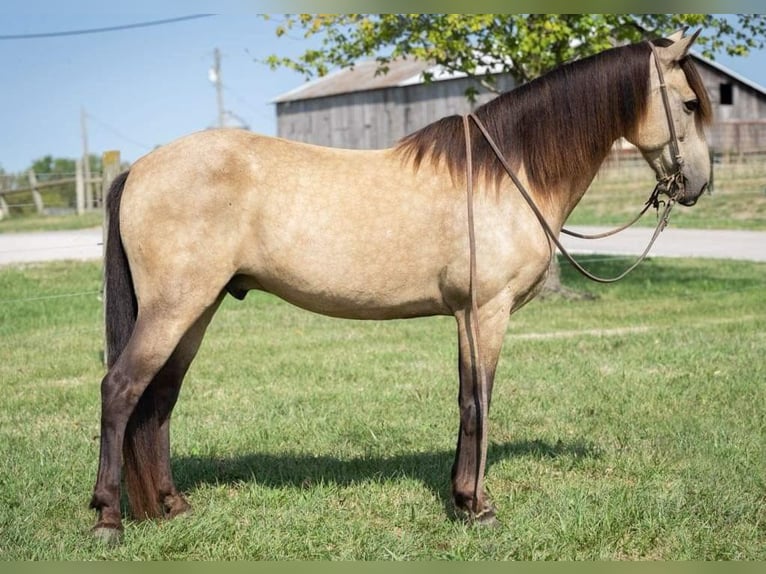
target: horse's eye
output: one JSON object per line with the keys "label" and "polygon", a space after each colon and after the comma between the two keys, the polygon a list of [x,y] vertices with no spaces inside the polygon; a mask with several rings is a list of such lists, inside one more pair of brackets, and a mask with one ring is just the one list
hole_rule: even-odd
{"label": "horse's eye", "polygon": [[698,110],[699,106],[699,100],[695,99],[693,100],[689,100],[684,102],[684,106],[685,110],[689,113],[693,113]]}

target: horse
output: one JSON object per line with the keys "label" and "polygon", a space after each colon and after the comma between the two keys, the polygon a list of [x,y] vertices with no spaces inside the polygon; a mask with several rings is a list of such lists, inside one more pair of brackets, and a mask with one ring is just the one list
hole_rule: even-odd
{"label": "horse", "polygon": [[[487,135],[458,115],[445,117],[407,136],[386,150],[350,150],[318,146],[231,129],[206,130],[182,137],[147,154],[114,180],[107,197],[104,278],[107,371],[102,381],[99,466],[90,506],[98,515],[92,534],[109,543],[119,543],[123,530],[120,502],[123,468],[131,515],[136,519],[171,518],[190,510],[189,502],[176,487],[171,473],[169,426],[180,388],[212,317],[227,294],[241,300],[249,290],[263,290],[308,311],[348,319],[375,320],[450,315],[457,321],[459,429],[450,485],[456,516],[477,524],[494,524],[496,510],[484,487],[487,415],[497,365],[510,315],[532,299],[542,287],[556,248],[520,192],[523,187],[555,235],[586,191],[617,139],[623,137],[638,148],[661,182],[683,167],[682,184],[673,199],[691,207],[707,188],[712,168],[703,128],[712,116],[709,98],[688,52],[698,33],[687,36],[683,30],[668,37],[613,48],[563,65],[478,107],[471,116]],[[472,188],[469,219],[466,210],[467,186]]]}

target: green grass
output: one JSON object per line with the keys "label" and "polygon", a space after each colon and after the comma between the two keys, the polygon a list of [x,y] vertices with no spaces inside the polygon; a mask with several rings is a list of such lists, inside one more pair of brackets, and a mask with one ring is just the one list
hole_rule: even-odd
{"label": "green grass", "polygon": [[93,211],[78,215],[74,214],[66,215],[48,215],[32,214],[21,216],[6,217],[0,221],[0,233],[26,232],[39,231],[67,230],[85,229],[100,226],[103,220],[103,213],[100,211]]}
{"label": "green grass", "polygon": [[[766,264],[651,258],[629,278],[613,286],[590,286],[563,267],[566,284],[598,294],[597,300],[575,303],[559,300],[532,303],[513,317],[498,372],[491,416],[488,485],[500,512],[501,526],[491,530],[471,528],[449,518],[449,474],[457,432],[455,326],[450,317],[387,322],[345,322],[303,312],[263,293],[251,293],[244,303],[227,299],[213,322],[174,411],[173,468],[177,483],[194,505],[194,514],[167,522],[126,522],[125,543],[116,549],[101,548],[87,533],[96,516],[87,507],[97,466],[101,335],[100,268],[94,263],[62,263],[0,269],[0,557],[11,560],[174,559],[740,559],[766,560],[766,361]],[[624,260],[599,258],[589,263],[607,275],[625,264]]]}

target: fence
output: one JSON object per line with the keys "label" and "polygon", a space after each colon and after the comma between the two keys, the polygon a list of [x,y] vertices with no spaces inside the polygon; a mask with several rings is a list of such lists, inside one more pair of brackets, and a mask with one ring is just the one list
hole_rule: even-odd
{"label": "fence", "polygon": [[[714,177],[721,176],[744,178],[757,178],[766,183],[766,120],[750,120],[719,122],[706,128],[706,137],[709,143]],[[621,139],[615,146],[601,169],[599,176],[602,180],[611,180],[618,181],[651,175],[651,170],[637,149]]]}
{"label": "fence", "polygon": [[[28,185],[14,188],[15,176],[0,176],[0,218],[32,212],[40,213],[75,212],[79,214],[102,207],[105,189],[119,171],[119,151],[110,151],[103,154],[103,165],[107,175],[95,174],[86,180],[82,164],[78,160],[76,174],[60,174],[52,179],[48,173],[45,180],[40,174],[28,173]],[[715,174],[726,173],[741,177],[750,174],[754,177],[766,179],[766,119],[760,120],[738,120],[718,122],[707,128],[707,138],[710,144]],[[615,147],[601,171],[601,178],[623,178],[644,173],[649,169],[638,151],[631,146],[622,144]],[[16,198],[15,202],[10,202],[9,197]]]}
{"label": "fence", "polygon": [[720,122],[712,125],[708,131],[708,135],[711,146],[716,152],[716,154],[723,157],[729,161],[743,162],[753,156],[762,158],[766,148],[766,119],[764,120],[749,120]]}
{"label": "fence", "polygon": [[[711,149],[712,163],[711,191],[719,191],[737,189],[755,189],[766,193],[766,148],[758,152],[735,154],[724,154]],[[634,150],[612,153],[599,172],[597,181],[602,185],[621,187],[629,186],[631,182],[642,182],[653,181],[654,175],[651,169],[638,152]]]}
{"label": "fence", "polygon": [[91,178],[86,178],[81,159],[77,160],[75,173],[36,174],[32,169],[26,173],[28,185],[19,186],[17,176],[4,175],[0,177],[0,218],[35,212],[39,214],[45,214],[74,212],[78,214],[102,208],[106,188],[117,174],[120,166],[120,155],[118,151],[108,151],[102,155],[103,174],[91,174]]}

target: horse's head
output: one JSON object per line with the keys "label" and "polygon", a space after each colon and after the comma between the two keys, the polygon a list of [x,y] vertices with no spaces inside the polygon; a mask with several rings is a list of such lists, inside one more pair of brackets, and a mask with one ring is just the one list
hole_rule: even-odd
{"label": "horse's head", "polygon": [[633,134],[628,138],[641,152],[655,172],[659,181],[668,180],[682,168],[683,178],[678,178],[682,183],[675,196],[678,202],[687,206],[693,205],[708,186],[711,174],[710,157],[702,126],[712,118],[710,101],[698,74],[688,56],[688,52],[698,33],[685,37],[680,30],[668,38],[656,41],[650,54],[650,89],[646,112]]}

